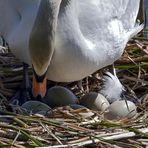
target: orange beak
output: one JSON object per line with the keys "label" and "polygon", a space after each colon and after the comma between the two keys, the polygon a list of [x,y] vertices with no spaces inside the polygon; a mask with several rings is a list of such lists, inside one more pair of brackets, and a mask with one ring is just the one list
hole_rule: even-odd
{"label": "orange beak", "polygon": [[41,81],[43,82],[37,82],[36,77],[35,79],[35,75],[33,75],[32,89],[32,93],[35,98],[38,96],[41,96],[43,99],[45,95],[47,90],[47,85],[46,87],[47,83],[47,77],[45,76],[43,80]]}

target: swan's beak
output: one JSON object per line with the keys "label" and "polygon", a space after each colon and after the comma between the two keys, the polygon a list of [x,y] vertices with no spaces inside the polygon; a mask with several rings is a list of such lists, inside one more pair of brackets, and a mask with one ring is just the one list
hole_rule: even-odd
{"label": "swan's beak", "polygon": [[45,95],[47,90],[47,79],[46,75],[41,76],[41,77],[36,75],[34,72],[32,83],[32,93],[35,99],[36,98],[39,96],[42,98],[44,98]]}

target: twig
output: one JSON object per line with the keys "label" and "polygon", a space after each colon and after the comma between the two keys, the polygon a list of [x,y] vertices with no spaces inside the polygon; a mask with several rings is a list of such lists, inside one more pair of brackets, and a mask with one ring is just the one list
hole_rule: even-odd
{"label": "twig", "polygon": [[148,55],[144,55],[136,58],[132,58],[132,62],[131,60],[126,58],[127,59],[124,58],[120,59],[115,63],[120,64],[128,64],[132,63],[133,60],[135,62],[133,63],[142,62],[148,62]]}
{"label": "twig", "polygon": [[[92,140],[80,141],[82,142],[72,144],[64,145],[61,146],[61,145],[52,146],[48,147],[43,147],[46,148],[63,148],[66,147],[64,148],[69,147],[81,147],[87,145],[93,144],[94,142],[97,143],[101,141],[95,138]],[[117,140],[125,138],[128,138],[136,136],[137,135],[133,132],[127,132],[125,133],[121,133],[123,134],[116,135],[105,137],[101,137],[103,140]],[[144,129],[139,129],[139,131],[145,134],[146,133],[148,133],[148,128],[142,128]],[[99,134],[98,137],[100,137],[100,136]]]}
{"label": "twig", "polygon": [[40,123],[42,127],[46,130],[48,134],[52,136],[53,138],[57,140],[57,141],[60,145],[64,145],[63,144],[58,137],[51,132],[48,127],[41,122],[42,123]]}

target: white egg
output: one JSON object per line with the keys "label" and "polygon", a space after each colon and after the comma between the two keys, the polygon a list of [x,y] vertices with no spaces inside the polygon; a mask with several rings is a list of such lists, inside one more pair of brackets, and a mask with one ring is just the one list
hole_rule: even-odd
{"label": "white egg", "polygon": [[47,104],[51,107],[59,107],[68,105],[75,104],[77,101],[77,97],[68,89],[64,87],[60,86],[55,86],[53,87],[49,89],[48,88],[47,94],[44,100],[45,100]]}
{"label": "white egg", "polygon": [[82,116],[82,117],[86,119],[87,118],[89,118],[95,115],[94,114],[91,110],[87,110],[84,112],[79,112],[78,114]]}
{"label": "white egg", "polygon": [[46,112],[52,109],[47,105],[46,104],[39,101],[28,101],[26,102],[21,106],[24,108],[28,111],[33,113],[44,112],[42,111]]}
{"label": "white egg", "polygon": [[113,120],[114,119],[120,119],[125,117],[130,118],[134,117],[135,116],[137,112],[136,107],[134,103],[130,101],[120,100],[122,101],[116,101],[111,104],[108,109],[108,113],[105,113],[105,118]]}
{"label": "white egg", "polygon": [[80,103],[82,105],[90,109],[98,111],[105,111],[109,106],[110,105],[108,101],[102,94],[95,92],[91,92],[87,94],[81,98]]}

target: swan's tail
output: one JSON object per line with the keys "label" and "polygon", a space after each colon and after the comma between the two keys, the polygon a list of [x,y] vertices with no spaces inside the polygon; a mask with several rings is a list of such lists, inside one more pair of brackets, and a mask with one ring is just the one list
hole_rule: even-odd
{"label": "swan's tail", "polygon": [[140,25],[138,24],[136,24],[134,28],[129,31],[128,32],[128,39],[130,39],[140,32],[144,27],[144,23]]}

